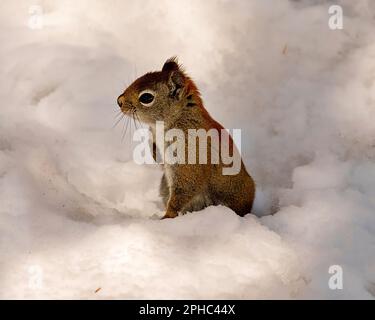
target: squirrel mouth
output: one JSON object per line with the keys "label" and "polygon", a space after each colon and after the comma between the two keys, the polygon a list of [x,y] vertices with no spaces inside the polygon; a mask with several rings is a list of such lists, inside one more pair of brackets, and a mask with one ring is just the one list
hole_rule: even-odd
{"label": "squirrel mouth", "polygon": [[136,107],[129,101],[125,100],[123,95],[120,95],[117,100],[117,102],[120,108],[115,124],[114,123],[113,128],[117,126],[120,122],[123,122],[123,129],[122,140],[123,140],[126,134],[129,124],[131,128],[133,123],[136,130],[140,127],[142,127],[140,118],[139,118]]}
{"label": "squirrel mouth", "polygon": [[121,107],[121,110],[123,114],[129,118],[130,118],[130,120],[134,122],[135,128],[138,129],[138,127],[141,127],[141,121],[137,112],[137,110],[135,106],[134,106],[130,103],[125,103],[125,105]]}

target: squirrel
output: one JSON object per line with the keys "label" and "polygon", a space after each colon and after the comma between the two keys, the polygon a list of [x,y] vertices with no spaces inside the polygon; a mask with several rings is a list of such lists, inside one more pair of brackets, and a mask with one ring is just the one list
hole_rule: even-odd
{"label": "squirrel", "polygon": [[[165,62],[161,71],[150,72],[137,79],[118,97],[117,102],[122,112],[131,115],[149,126],[153,137],[155,137],[155,122],[164,120],[165,130],[174,129],[180,129],[188,136],[188,129],[197,129],[225,131],[222,125],[213,119],[205,108],[198,88],[179,63],[176,57],[172,57]],[[161,180],[159,191],[166,209],[163,219],[177,217],[179,213],[183,214],[187,212],[198,211],[210,205],[223,205],[231,209],[241,217],[251,212],[255,194],[255,183],[247,171],[241,158],[239,172],[234,175],[222,175],[222,168],[225,167],[221,157],[219,163],[214,164],[210,163],[210,152],[208,162],[203,164],[182,164],[178,163],[172,164],[165,163],[163,167],[164,173]],[[156,152],[162,153],[166,150],[158,150],[157,144],[153,142],[153,156],[156,161]],[[230,147],[237,150],[231,136],[227,133]],[[219,145],[222,147],[222,137]],[[206,145],[211,146],[209,140]]]}

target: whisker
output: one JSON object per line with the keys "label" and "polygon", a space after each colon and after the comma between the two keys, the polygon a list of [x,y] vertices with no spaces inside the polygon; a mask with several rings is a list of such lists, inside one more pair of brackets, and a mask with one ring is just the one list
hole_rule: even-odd
{"label": "whisker", "polygon": [[130,119],[129,123],[130,121],[130,134],[129,139],[131,145],[132,142],[132,138],[134,134],[133,131],[134,131],[133,128],[133,123]]}
{"label": "whisker", "polygon": [[136,117],[135,112],[134,110],[132,116],[136,130],[138,130],[138,127],[136,122],[136,118],[134,117]]}
{"label": "whisker", "polygon": [[122,134],[121,141],[123,142],[124,139],[126,135],[129,122],[130,120],[131,122],[132,114],[132,109],[130,109],[125,112],[126,118],[124,122],[123,128],[122,130]]}
{"label": "whisker", "polygon": [[124,113],[120,110],[120,111],[115,114],[114,118],[116,119],[118,117],[122,114]]}
{"label": "whisker", "polygon": [[142,122],[141,122],[137,113],[135,111],[134,115],[135,113],[136,120],[137,120],[140,127],[141,128],[143,128]]}
{"label": "whisker", "polygon": [[127,117],[126,122],[126,124],[124,136],[125,136],[127,132],[130,119],[131,118]]}
{"label": "whisker", "polygon": [[125,126],[128,120],[128,119],[127,117],[123,124],[122,131],[121,143],[122,141],[123,143],[124,136],[126,135]]}
{"label": "whisker", "polygon": [[125,114],[122,114],[121,116],[115,123],[112,127],[113,130],[125,116]]}

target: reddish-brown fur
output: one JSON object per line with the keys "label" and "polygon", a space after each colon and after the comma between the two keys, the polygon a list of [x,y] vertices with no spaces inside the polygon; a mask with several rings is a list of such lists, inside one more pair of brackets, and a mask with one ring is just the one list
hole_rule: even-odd
{"label": "reddish-brown fur", "polygon": [[[170,58],[164,65],[162,71],[148,73],[138,79],[126,89],[122,95],[118,98],[118,102],[123,112],[135,112],[142,121],[150,125],[152,131],[155,136],[153,127],[156,121],[165,121],[166,130],[176,128],[184,131],[187,145],[188,129],[203,129],[207,130],[214,129],[220,130],[224,127],[212,118],[203,105],[200,93],[196,85],[178,64],[176,58]],[[207,156],[208,164],[164,164],[164,175],[161,182],[160,191],[166,210],[164,218],[172,218],[177,216],[179,212],[195,211],[200,210],[209,205],[224,205],[230,208],[242,216],[251,211],[255,193],[255,185],[241,159],[241,168],[239,173],[235,175],[223,175],[222,170],[225,166],[220,158],[219,164],[210,164],[210,152]],[[138,101],[139,95],[145,89],[156,92],[152,107],[145,107]],[[229,150],[237,151],[232,139],[229,135]],[[208,151],[212,142],[208,141]]]}

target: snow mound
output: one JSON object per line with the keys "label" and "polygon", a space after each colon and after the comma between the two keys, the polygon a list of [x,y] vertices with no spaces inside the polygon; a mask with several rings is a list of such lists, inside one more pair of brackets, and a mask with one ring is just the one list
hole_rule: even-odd
{"label": "snow mound", "polygon": [[[375,6],[372,0],[338,1],[344,11],[344,30],[328,29],[328,1],[293,0],[273,1],[147,1],[143,3],[128,1],[41,1],[43,28],[34,30],[30,2],[2,0],[0,15],[1,62],[0,115],[0,298],[332,298],[375,298],[375,87]],[[131,124],[122,140],[125,121],[113,129],[117,108],[116,99],[129,82],[148,71],[160,69],[164,60],[177,54],[200,88],[207,108],[214,117],[228,128],[242,128],[242,157],[258,186],[253,215],[241,218],[225,207],[212,207],[171,220],[160,221],[153,218],[161,209],[158,187],[162,172],[155,166],[137,166],[132,160]],[[343,272],[343,290],[332,290],[329,286],[329,267],[339,265]]]}

